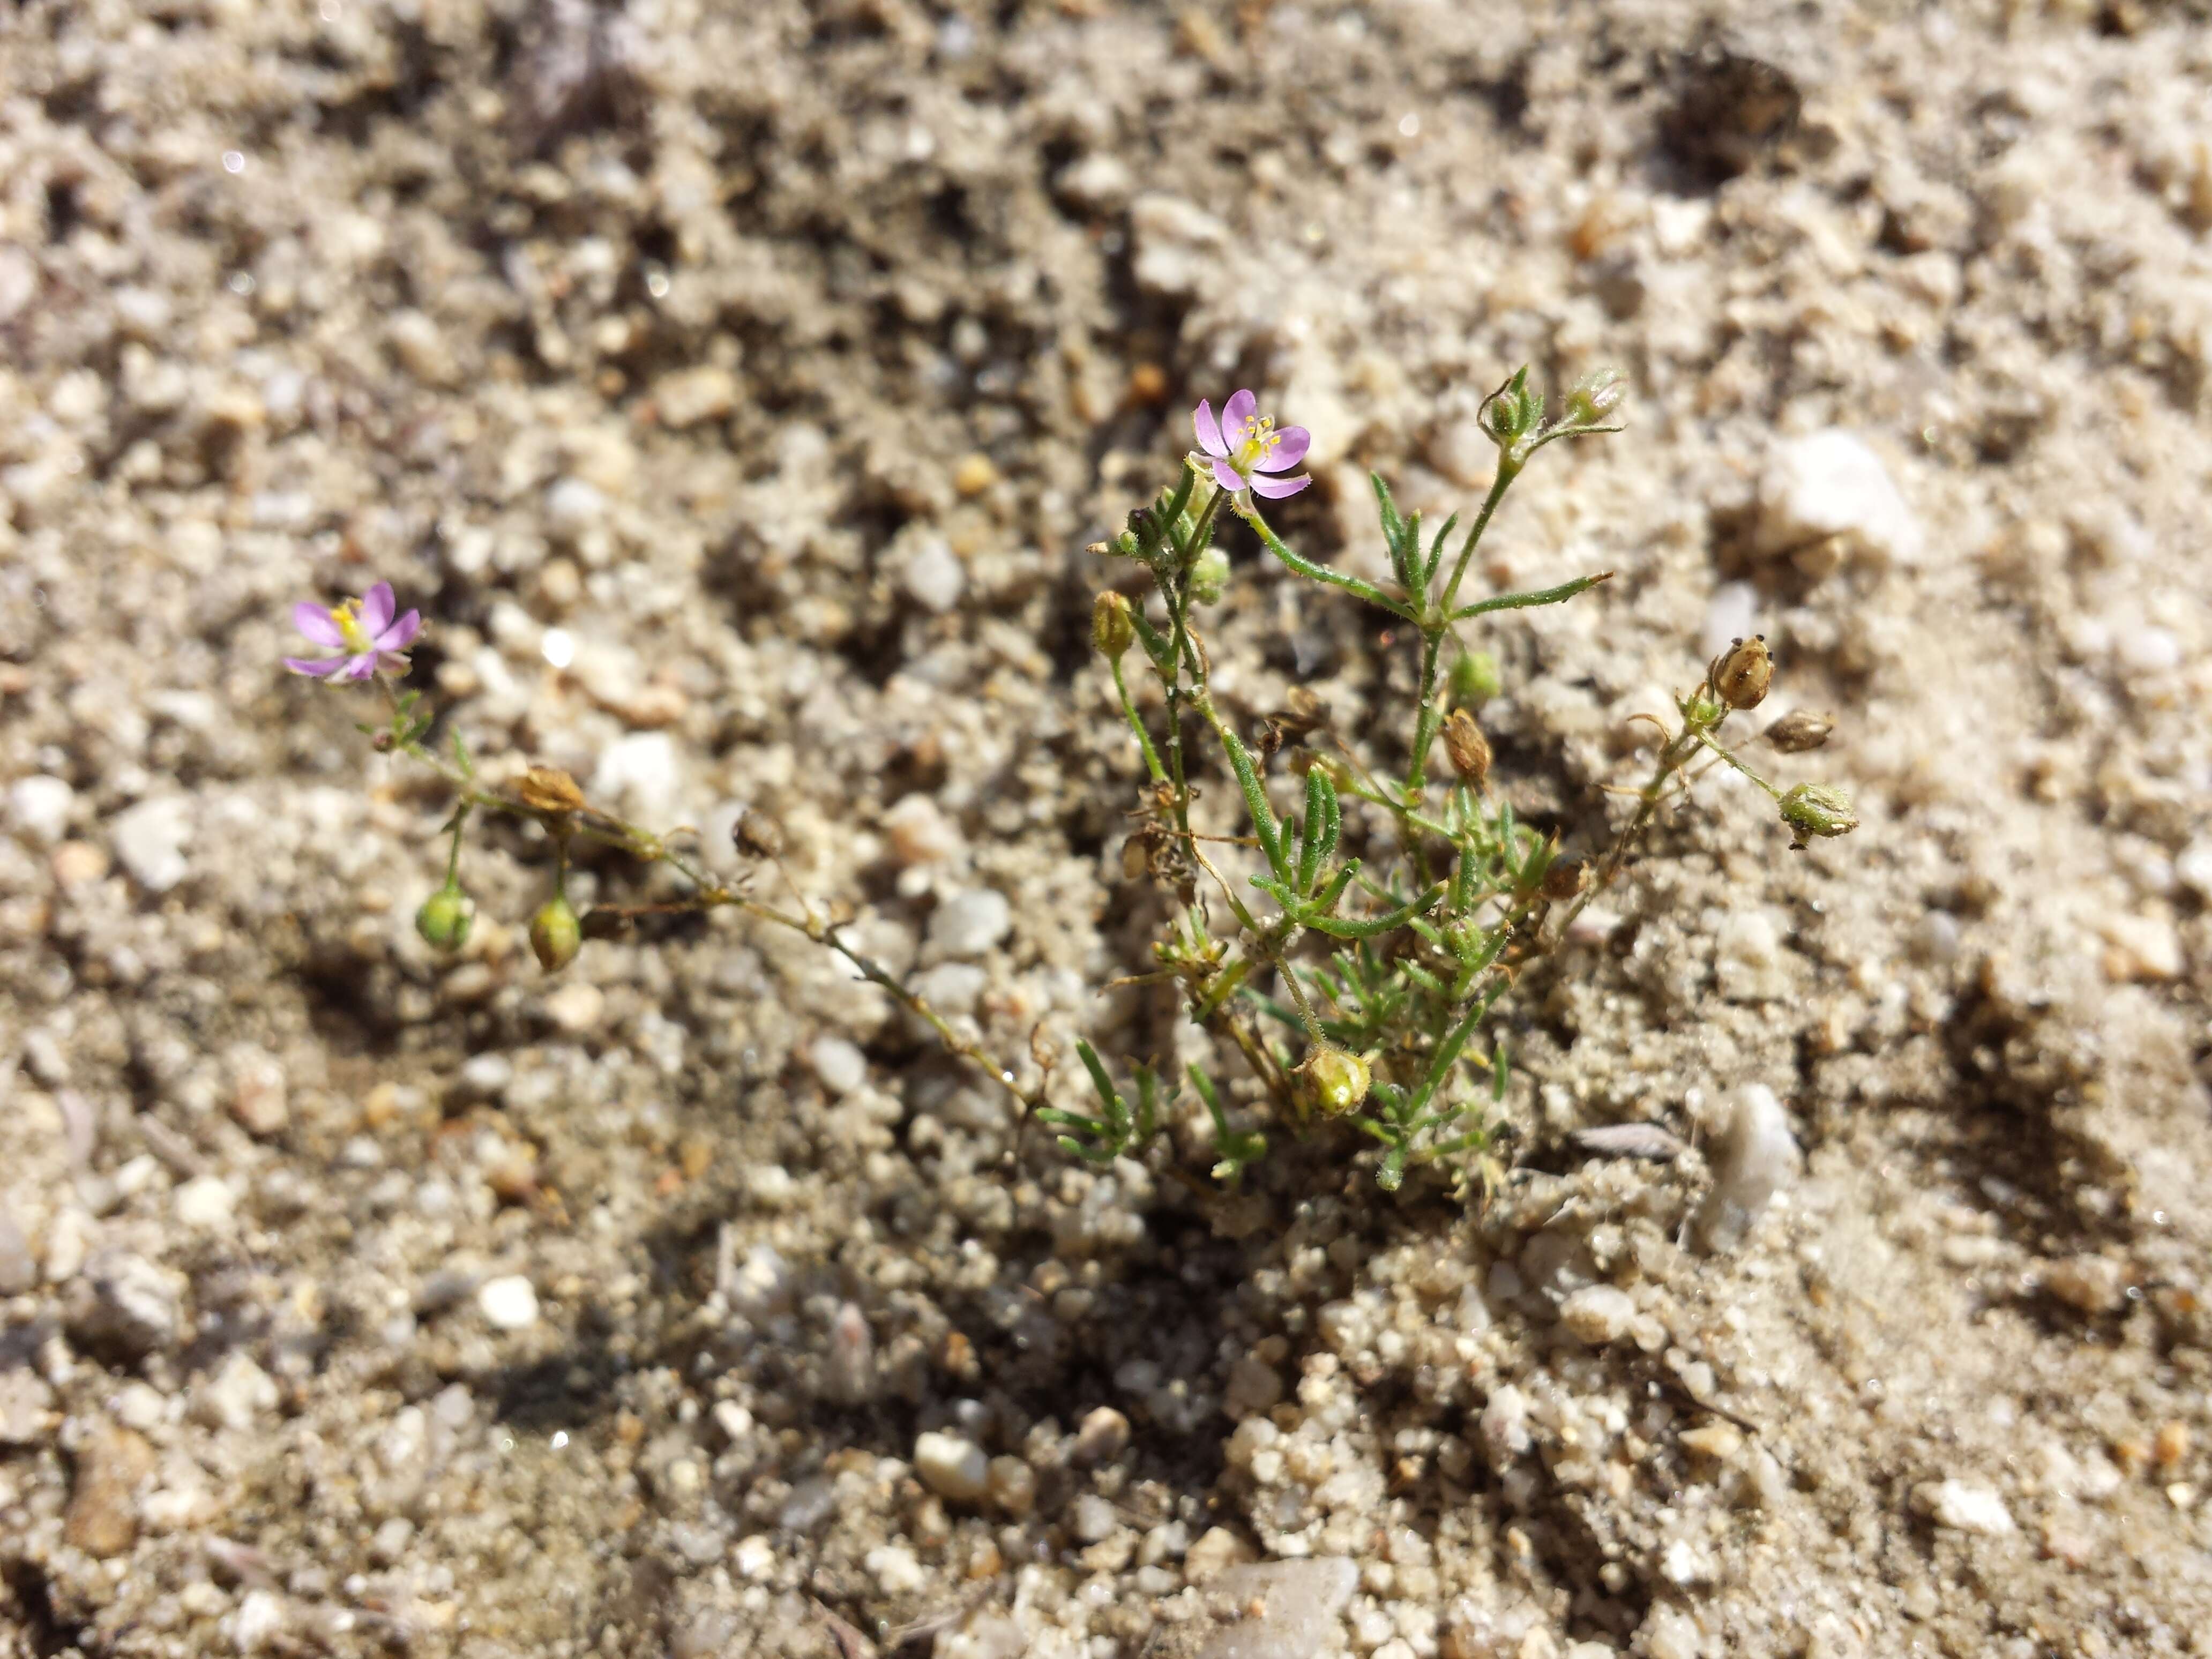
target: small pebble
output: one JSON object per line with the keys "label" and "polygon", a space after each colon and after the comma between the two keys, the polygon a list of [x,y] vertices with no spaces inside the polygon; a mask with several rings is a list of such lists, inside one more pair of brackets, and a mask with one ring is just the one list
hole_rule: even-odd
{"label": "small pebble", "polygon": [[953,469],[952,480],[955,489],[963,497],[974,497],[988,489],[999,478],[998,470],[988,457],[979,453],[972,453],[961,458]]}
{"label": "small pebble", "polygon": [[931,1490],[953,1501],[969,1501],[984,1495],[988,1485],[988,1461],[981,1448],[963,1436],[938,1431],[924,1431],[915,1440],[913,1460],[917,1477]]}
{"label": "small pebble", "polygon": [[1572,1293],[1560,1305],[1560,1322],[1578,1339],[1595,1346],[1613,1342],[1626,1335],[1636,1316],[1636,1304],[1626,1292],[1609,1285],[1590,1285]]}
{"label": "small pebble", "polygon": [[190,800],[182,795],[168,795],[145,799],[116,816],[109,824],[109,840],[118,859],[135,881],[149,893],[163,894],[180,883],[191,871],[185,850],[194,838]]}
{"label": "small pebble", "polygon": [[672,371],[659,377],[653,384],[652,394],[658,417],[662,425],[678,430],[728,415],[736,405],[739,389],[736,375],[727,368],[710,364]]}
{"label": "small pebble", "polygon": [[497,1329],[513,1331],[526,1329],[538,1322],[540,1312],[538,1299],[532,1282],[526,1276],[514,1273],[489,1279],[477,1290],[477,1304],[485,1319]]}
{"label": "small pebble", "polygon": [[143,1437],[128,1429],[100,1428],[77,1448],[72,1494],[64,1518],[63,1535],[67,1542],[96,1558],[112,1558],[129,1549],[137,1538],[139,1522],[135,1491],[155,1468],[155,1451]]}
{"label": "small pebble", "polygon": [[7,800],[9,823],[36,843],[46,846],[61,841],[75,809],[76,793],[64,780],[47,775],[35,775],[19,779],[9,788]]}
{"label": "small pebble", "polygon": [[1012,930],[1011,908],[1005,896],[993,889],[977,887],[946,898],[929,921],[928,941],[941,956],[963,959],[981,956],[1006,938]]}
{"label": "small pebble", "polygon": [[195,1414],[214,1426],[235,1431],[250,1429],[262,1414],[273,1410],[280,1401],[276,1383],[246,1352],[234,1352],[226,1358],[214,1376],[195,1390]]}
{"label": "small pebble", "polygon": [[206,1174],[186,1182],[177,1188],[172,1200],[177,1218],[183,1225],[202,1231],[216,1231],[228,1229],[234,1217],[235,1200],[228,1184],[219,1176]]}
{"label": "small pebble", "polygon": [[606,998],[599,988],[587,981],[577,980],[562,984],[545,996],[544,1006],[546,1015],[558,1029],[572,1036],[581,1036],[599,1029],[604,1016]]}
{"label": "small pebble", "polygon": [[1800,554],[1831,538],[1839,538],[1855,550],[1900,564],[1917,562],[1926,544],[1922,525],[1897,488],[1881,457],[1857,435],[1832,428],[1780,441],[1771,454],[1760,480],[1754,546],[1759,556],[1772,557]]}
{"label": "small pebble", "polygon": [[1955,1479],[1948,1479],[1937,1483],[1926,1483],[1914,1491],[1915,1504],[1941,1528],[1984,1536],[2001,1536],[2014,1531],[2014,1522],[2001,1497],[1990,1487]]}
{"label": "small pebble", "polygon": [[232,1117],[251,1134],[262,1139],[282,1134],[289,1123],[288,1082],[283,1066],[271,1055],[258,1048],[246,1046],[232,1051],[228,1060],[233,1085],[229,1104]]}
{"label": "small pebble", "polygon": [[1036,1483],[1034,1471],[1020,1458],[1004,1455],[990,1459],[987,1474],[987,1488],[991,1501],[1009,1516],[1018,1518],[1030,1513],[1034,1505]]}
{"label": "small pebble", "polygon": [[1698,1243],[1709,1252],[1730,1250],[1740,1245],[1775,1195],[1796,1176],[1800,1155],[1785,1113],[1772,1090],[1755,1083],[1738,1089],[1713,1150],[1714,1185],[1693,1223]]}
{"label": "small pebble", "polygon": [[837,1097],[849,1094],[866,1082],[867,1065],[865,1054],[856,1045],[841,1036],[818,1036],[809,1047],[808,1058],[818,1079],[828,1091]]}
{"label": "small pebble", "polygon": [[1126,1415],[1113,1407],[1102,1406],[1087,1413],[1082,1421],[1073,1446],[1073,1455],[1079,1462],[1095,1464],[1118,1457],[1130,1443],[1130,1425]]}
{"label": "small pebble", "polygon": [[902,582],[908,594],[926,610],[937,614],[947,613],[957,605],[964,590],[967,576],[965,567],[946,541],[933,536],[918,544],[906,562]]}

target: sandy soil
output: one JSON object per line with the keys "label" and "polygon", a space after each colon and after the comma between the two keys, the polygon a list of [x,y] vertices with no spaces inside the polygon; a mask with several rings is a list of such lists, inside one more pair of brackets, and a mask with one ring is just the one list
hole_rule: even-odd
{"label": "sandy soil", "polygon": [[[1571,1656],[2148,1656],[2210,1651],[2212,1013],[2212,29],[2187,5],[1526,6],[1441,0],[1173,7],[1096,0],[32,1],[0,25],[0,1652],[746,1655]],[[1604,841],[1645,708],[1732,633],[1767,634],[1784,702],[1838,715],[1820,770],[1856,791],[1860,833],[1792,855],[1755,793],[1717,781],[1672,820],[1585,941],[1516,991],[1507,1183],[1484,1207],[1431,1185],[1385,1201],[1340,1142],[1291,1149],[1232,1202],[1190,1193],[1206,1152],[1190,1123],[1154,1164],[1092,1173],[1016,1139],[1003,1103],[805,944],[724,919],[600,945],[548,981],[520,937],[549,871],[540,841],[495,830],[465,867],[483,914],[459,961],[434,957],[410,924],[441,868],[439,794],[364,752],[348,698],[283,674],[290,602],[391,580],[430,623],[416,673],[495,769],[550,761],[641,816],[721,832],[745,804],[782,818],[802,882],[1010,1055],[1032,1030],[1217,1060],[1144,994],[1093,989],[1139,964],[1159,901],[1121,872],[1133,767],[1085,637],[1098,536],[1175,462],[1190,404],[1249,382],[1315,434],[1317,486],[1282,517],[1310,553],[1376,568],[1362,470],[1384,469],[1410,506],[1465,505],[1488,480],[1475,404],[1518,361],[1552,382],[1618,363],[1637,384],[1626,436],[1543,456],[1504,513],[1480,576],[1502,586],[1618,571],[1583,601],[1492,630],[1505,690],[1484,713],[1517,805],[1583,850]],[[1245,712],[1306,684],[1382,756],[1411,668],[1364,617],[1288,582],[1238,540],[1215,684]],[[1684,1243],[1709,1166],[1590,1157],[1574,1130],[1649,1121],[1690,1139],[1762,1087],[1785,1109],[1804,1166],[1733,1253]],[[587,890],[656,890],[606,860]]]}

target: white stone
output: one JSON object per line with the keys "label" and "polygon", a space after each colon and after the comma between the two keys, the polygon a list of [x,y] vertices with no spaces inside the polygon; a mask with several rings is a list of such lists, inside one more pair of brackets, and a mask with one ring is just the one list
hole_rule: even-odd
{"label": "white stone", "polygon": [[571,477],[560,479],[548,489],[544,501],[547,521],[555,532],[573,536],[594,529],[604,519],[607,504],[602,490],[582,478]]}
{"label": "white stone", "polygon": [[205,1175],[189,1180],[176,1189],[172,1201],[178,1220],[187,1227],[210,1231],[228,1230],[234,1218],[236,1200],[228,1186],[219,1176]]}
{"label": "white stone", "polygon": [[727,368],[710,364],[673,371],[661,376],[653,386],[653,401],[662,425],[679,429],[727,415],[734,407],[739,389],[736,375]]}
{"label": "white stone", "polygon": [[2002,1536],[2014,1531],[2014,1522],[2001,1497],[1991,1488],[1955,1479],[1947,1479],[1938,1483],[1927,1484],[1915,1491],[1916,1500],[1938,1527],[1984,1536]]}
{"label": "white stone", "polygon": [[915,1553],[904,1547],[885,1545],[869,1550],[862,1559],[865,1567],[884,1594],[893,1595],[902,1595],[919,1589],[927,1578]]}
{"label": "white stone", "polygon": [[988,977],[983,969],[970,963],[945,963],[919,972],[909,981],[909,988],[941,1015],[969,1014],[975,1011]]}
{"label": "white stone", "polygon": [[1613,1342],[1626,1335],[1637,1313],[1634,1301],[1625,1292],[1611,1285],[1591,1285],[1573,1292],[1560,1305],[1560,1319],[1571,1333],[1582,1340],[1595,1346]]}
{"label": "white stone", "polygon": [[1771,453],[1760,481],[1754,548],[1760,556],[1784,556],[1833,536],[1844,538],[1853,551],[1905,565],[1919,562],[1926,543],[1923,528],[1891,477],[1880,456],[1856,435],[1837,428],[1780,441]]}
{"label": "white stone", "polygon": [[850,1093],[866,1081],[867,1067],[865,1055],[858,1047],[844,1038],[829,1036],[817,1037],[809,1048],[809,1060],[817,1077],[830,1093],[841,1097]]}
{"label": "white stone", "polygon": [[1119,158],[1107,152],[1097,152],[1066,166],[1055,176],[1054,185],[1059,191],[1079,206],[1099,211],[1112,211],[1127,203],[1136,183],[1131,169]]}
{"label": "white stone", "polygon": [[237,1651],[242,1655],[254,1655],[274,1648],[283,1640],[291,1621],[287,1607],[281,1597],[268,1589],[254,1589],[246,1594],[232,1621],[232,1637]]}
{"label": "white stone", "polygon": [[1638,1649],[1649,1659],[1702,1659],[1704,1641],[1693,1619],[1685,1611],[1660,1604],[1654,1607],[1638,1631]]}
{"label": "white stone", "polygon": [[239,1431],[251,1428],[261,1415],[276,1408],[280,1395],[276,1383],[246,1353],[233,1351],[213,1376],[197,1390],[194,1401],[195,1416],[215,1426]]}
{"label": "white stone", "polygon": [[599,1028],[604,1014],[605,1000],[604,993],[596,986],[584,981],[571,981],[546,995],[544,1005],[545,1013],[561,1030],[572,1035],[585,1035]]}
{"label": "white stone", "polygon": [[958,602],[965,588],[966,569],[960,558],[943,538],[930,536],[916,544],[905,566],[902,583],[909,596],[926,609],[939,615],[951,611]]}
{"label": "white stone", "polygon": [[914,1454],[915,1473],[923,1484],[939,1495],[959,1502],[980,1498],[987,1489],[988,1460],[982,1449],[963,1436],[938,1431],[925,1431],[916,1437]]}
{"label": "white stone", "polygon": [[1753,1083],[1737,1090],[1711,1154],[1715,1184],[1696,1217],[1695,1230],[1700,1245],[1709,1251],[1731,1249],[1741,1243],[1774,1195],[1794,1178],[1799,1165],[1799,1151],[1790,1127],[1787,1115],[1771,1088]]}
{"label": "white stone", "polygon": [[1494,1463],[1503,1463],[1527,1451],[1531,1443],[1528,1423],[1528,1401],[1523,1393],[1510,1382],[1492,1390],[1479,1420],[1479,1431]]}
{"label": "white stone", "polygon": [[588,793],[593,803],[605,809],[627,811],[649,825],[668,825],[678,817],[684,775],[673,737],[663,731],[635,732],[614,742],[603,751]]}
{"label": "white stone", "polygon": [[67,829],[76,800],[75,792],[65,781],[43,774],[21,778],[9,787],[7,800],[9,822],[15,828],[39,844],[51,844],[61,839]]}
{"label": "white stone", "polygon": [[2174,874],[2179,883],[2202,900],[2212,902],[2212,835],[2199,836],[2188,844],[2173,860]]}
{"label": "white stone", "polygon": [[1011,908],[1006,897],[995,890],[978,887],[953,896],[944,902],[929,921],[928,942],[939,955],[955,958],[971,958],[983,955],[1006,938],[1012,930]]}
{"label": "white stone", "polygon": [[118,860],[134,879],[149,893],[165,893],[185,878],[191,869],[184,851],[192,840],[193,830],[188,799],[180,794],[149,798],[117,815],[109,824],[111,843]]}
{"label": "white stone", "polygon": [[739,1541],[732,1549],[732,1562],[739,1577],[750,1581],[766,1577],[774,1568],[775,1559],[773,1545],[766,1534],[753,1534]]}
{"label": "white stone", "polygon": [[496,1328],[506,1330],[523,1330],[535,1324],[539,1317],[539,1303],[532,1282],[526,1276],[516,1274],[496,1277],[482,1285],[477,1292],[478,1307],[488,1322]]}

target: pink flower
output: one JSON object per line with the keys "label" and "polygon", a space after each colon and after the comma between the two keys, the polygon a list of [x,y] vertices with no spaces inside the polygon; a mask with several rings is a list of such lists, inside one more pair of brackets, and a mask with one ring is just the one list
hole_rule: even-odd
{"label": "pink flower", "polygon": [[1296,465],[1308,452],[1311,434],[1303,427],[1276,428],[1272,417],[1255,415],[1256,398],[1249,389],[1240,389],[1227,400],[1218,422],[1209,402],[1202,400],[1193,415],[1196,434],[1217,483],[1225,490],[1239,493],[1247,489],[1270,499],[1293,495],[1311,483],[1310,476],[1274,477]]}
{"label": "pink flower", "polygon": [[341,652],[340,655],[321,659],[285,658],[285,665],[295,672],[317,678],[368,678],[380,669],[404,674],[410,664],[403,651],[420,630],[420,614],[413,609],[394,620],[395,599],[391,584],[380,581],[358,599],[349,599],[330,610],[307,601],[294,606],[295,626],[313,643]]}

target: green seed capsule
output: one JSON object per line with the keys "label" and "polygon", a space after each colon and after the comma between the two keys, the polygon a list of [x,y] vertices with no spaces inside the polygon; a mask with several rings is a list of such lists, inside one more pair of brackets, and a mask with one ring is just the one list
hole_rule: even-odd
{"label": "green seed capsule", "polygon": [[1812,836],[1833,837],[1849,834],[1859,825],[1846,793],[1832,786],[1798,784],[1780,798],[1780,816],[1793,832],[1792,848],[1803,849]]}
{"label": "green seed capsule", "polygon": [[1092,639],[1095,648],[1110,660],[1118,660],[1135,641],[1135,632],[1127,600],[1121,593],[1108,591],[1100,592],[1095,599],[1092,622]]}
{"label": "green seed capsule", "polygon": [[1366,1098],[1372,1081],[1369,1066],[1361,1057],[1342,1049],[1325,1048],[1314,1050],[1299,1069],[1316,1107],[1326,1115],[1339,1115],[1355,1110]]}
{"label": "green seed capsule", "polygon": [[470,898],[456,885],[449,884],[429,896],[419,908],[415,919],[416,930],[426,943],[441,951],[458,951],[466,943],[471,929],[474,907]]}
{"label": "green seed capsule", "polygon": [[563,894],[556,893],[538,909],[530,926],[529,937],[532,946],[544,970],[550,974],[566,967],[577,956],[581,942],[581,927],[575,912]]}

